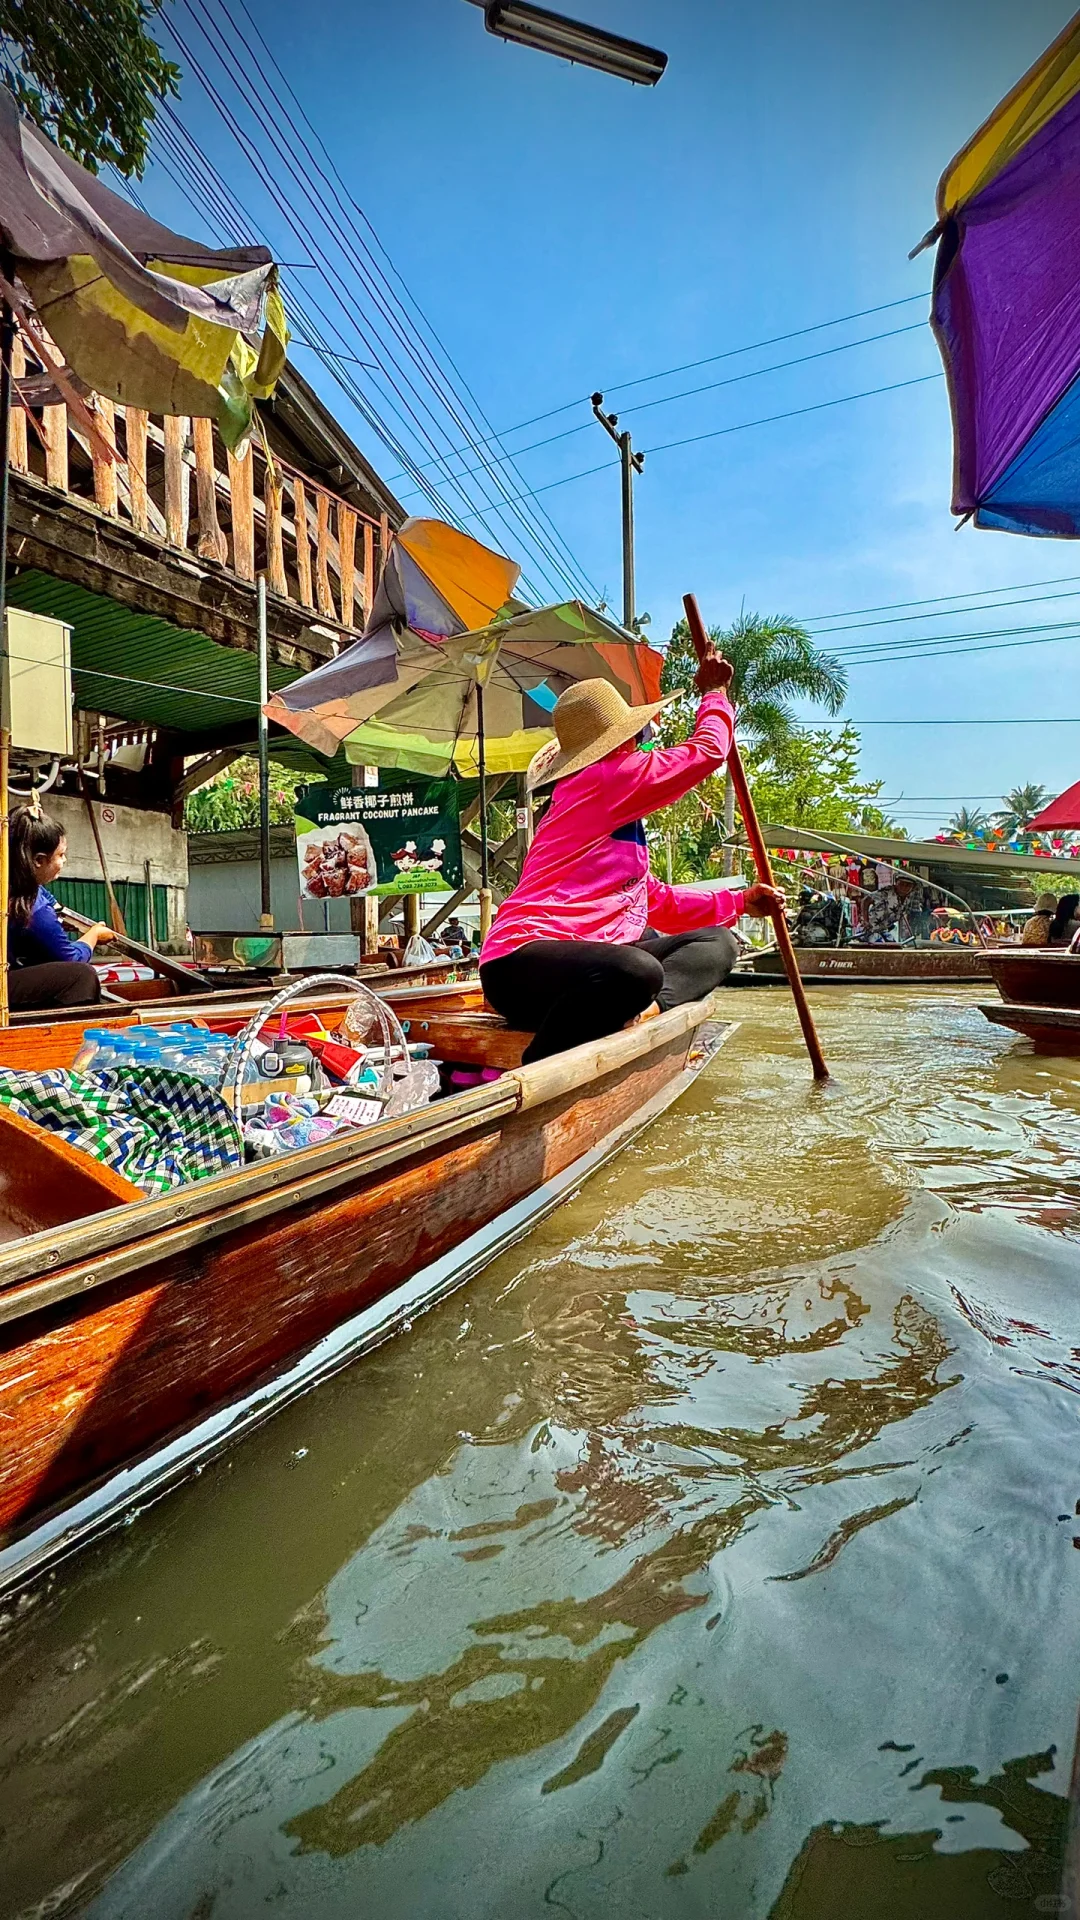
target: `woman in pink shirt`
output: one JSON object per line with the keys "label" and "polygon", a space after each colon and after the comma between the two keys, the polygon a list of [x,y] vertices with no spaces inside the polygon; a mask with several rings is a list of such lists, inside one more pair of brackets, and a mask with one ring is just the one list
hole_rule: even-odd
{"label": "woman in pink shirt", "polygon": [[702,997],[725,980],[738,954],[729,927],[743,912],[765,916],[784,901],[778,891],[758,885],[744,891],[667,886],[651,875],[642,818],[672,803],[722,766],[732,743],[735,717],[726,692],[733,669],[714,656],[700,666],[696,684],[702,699],[693,734],[683,745],[642,753],[636,740],[664,703],[632,709],[607,681],[578,682],[560,697],[552,714],[557,740],[539,754],[529,771],[530,787],[557,783],[514,890],[501,906],[481,953],[481,981],[488,1001],[512,1026],[535,1034],[522,1059],[527,1063],[617,1031],[655,1001],[662,1010]]}

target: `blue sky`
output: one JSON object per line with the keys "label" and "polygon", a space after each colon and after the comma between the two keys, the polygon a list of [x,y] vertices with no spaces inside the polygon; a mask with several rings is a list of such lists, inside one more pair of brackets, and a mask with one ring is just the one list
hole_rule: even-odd
{"label": "blue sky", "polygon": [[[574,426],[582,430],[523,455],[519,465],[585,573],[620,606],[618,468],[551,486],[614,455],[583,397],[601,387],[644,449],[940,371],[919,302],[622,393],[619,384],[928,289],[932,255],[906,256],[934,218],[934,184],[947,160],[1070,15],[1068,0],[910,0],[901,8],[846,0],[762,0],[755,6],[693,0],[572,0],[570,11],[665,48],[671,59],[662,83],[647,91],[507,45],[485,34],[480,9],[461,0],[312,0],[302,9],[265,0],[258,23],[354,197],[496,428],[508,428],[578,398],[576,408],[507,437],[514,448]],[[694,589],[710,623],[731,619],[741,606],[803,618],[1080,573],[1080,553],[1064,543],[954,530],[949,511],[951,435],[941,379],[650,455],[637,490],[638,608],[650,612],[652,638],[666,638],[684,591]],[[847,712],[860,722],[976,717],[1014,722],[977,728],[865,725],[862,759],[911,831],[933,830],[960,798],[977,800],[1029,779],[1057,790],[1080,776],[1080,726],[1023,725],[1023,717],[1080,715],[1080,639],[1055,644],[853,668]],[[296,235],[269,201],[182,54],[182,120],[284,259],[298,259]],[[1080,598],[865,630],[864,639],[999,629],[1080,615]],[[309,350],[295,357],[386,476],[401,470]],[[642,406],[678,391],[884,332],[894,336],[663,405]],[[175,0],[168,13],[212,76],[219,73],[202,32],[222,0]],[[150,172],[143,197],[173,222],[203,232],[162,170]],[[367,294],[349,287],[345,296],[362,323]],[[294,270],[293,286],[315,292],[318,275]]]}

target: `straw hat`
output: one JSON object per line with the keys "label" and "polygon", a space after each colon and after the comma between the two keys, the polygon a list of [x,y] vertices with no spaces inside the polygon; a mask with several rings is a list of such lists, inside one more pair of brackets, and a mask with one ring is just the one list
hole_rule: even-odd
{"label": "straw hat", "polygon": [[560,695],[551,714],[556,737],[535,755],[525,775],[529,791],[574,773],[598,761],[618,747],[629,743],[676,695],[644,706],[631,707],[613,685],[602,679],[578,681]]}
{"label": "straw hat", "polygon": [[1051,893],[1041,893],[1035,901],[1034,911],[1041,913],[1056,913],[1058,903],[1055,895]]}

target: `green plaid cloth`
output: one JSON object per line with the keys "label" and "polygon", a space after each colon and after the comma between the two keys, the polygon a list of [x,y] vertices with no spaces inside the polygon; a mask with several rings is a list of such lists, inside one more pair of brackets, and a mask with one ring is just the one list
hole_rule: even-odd
{"label": "green plaid cloth", "polygon": [[133,1066],[86,1073],[57,1069],[34,1073],[0,1070],[0,1102],[28,1121],[58,1135],[153,1196],[243,1164],[232,1116],[218,1093],[203,1083],[176,1071]]}

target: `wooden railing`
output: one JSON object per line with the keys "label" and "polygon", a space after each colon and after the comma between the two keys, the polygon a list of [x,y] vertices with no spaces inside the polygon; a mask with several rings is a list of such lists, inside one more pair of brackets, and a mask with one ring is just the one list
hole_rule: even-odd
{"label": "wooden railing", "polygon": [[48,404],[35,404],[33,378],[41,363],[20,333],[15,340],[12,371],[17,385],[31,375],[24,401],[12,407],[9,446],[11,470],[35,476],[70,499],[81,499],[153,540],[222,567],[248,582],[265,571],[270,593],[312,612],[331,626],[354,632],[364,625],[390,541],[389,520],[372,518],[268,451],[256,432],[239,458],[225,449],[211,420],[154,416],[91,393],[84,400],[105,446],[95,445],[82,417],[54,392]]}

